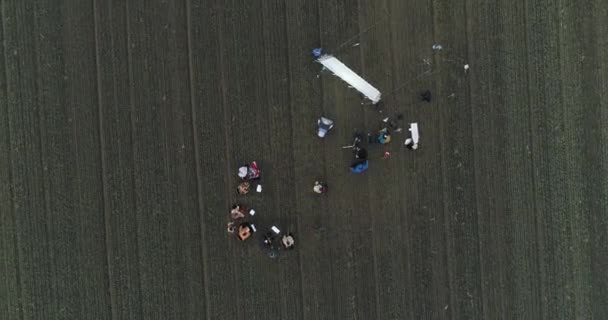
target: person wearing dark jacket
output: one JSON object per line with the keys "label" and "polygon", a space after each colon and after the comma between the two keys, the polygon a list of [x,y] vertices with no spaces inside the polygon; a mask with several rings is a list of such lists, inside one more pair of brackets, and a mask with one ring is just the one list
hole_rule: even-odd
{"label": "person wearing dark jacket", "polygon": [[430,91],[428,90],[426,90],[420,95],[422,100],[427,102],[431,102],[431,100],[432,96]]}
{"label": "person wearing dark jacket", "polygon": [[359,147],[358,146],[355,150],[355,159],[366,160],[368,155],[367,150],[363,148]]}

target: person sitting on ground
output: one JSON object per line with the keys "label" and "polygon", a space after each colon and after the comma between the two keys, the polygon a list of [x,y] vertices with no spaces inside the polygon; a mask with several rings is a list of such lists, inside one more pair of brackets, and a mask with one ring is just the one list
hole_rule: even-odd
{"label": "person sitting on ground", "polygon": [[271,258],[276,258],[279,256],[279,252],[276,241],[276,235],[274,232],[270,231],[263,236],[262,241],[262,250]]}
{"label": "person sitting on ground", "polygon": [[238,238],[242,241],[244,241],[251,237],[252,233],[253,233],[252,226],[250,223],[244,222],[240,224],[238,230]]}
{"label": "person sitting on ground", "polygon": [[236,204],[231,208],[230,215],[232,220],[236,220],[241,219],[245,217],[246,209],[246,208],[240,205]]}
{"label": "person sitting on ground", "polygon": [[368,156],[368,153],[366,149],[360,147],[356,147],[355,150],[355,159],[364,160],[366,160]]}
{"label": "person sitting on ground", "polygon": [[238,174],[239,178],[244,179],[246,179],[248,172],[248,166],[240,166],[238,170]]}
{"label": "person sitting on ground", "polygon": [[387,117],[383,119],[382,122],[388,124],[391,129],[397,129],[398,127],[398,126],[397,122],[396,122],[389,117]]}
{"label": "person sitting on ground", "polygon": [[228,222],[227,227],[227,232],[233,234],[235,231],[235,223],[233,221],[229,221],[231,222]]}
{"label": "person sitting on ground", "polygon": [[249,193],[250,189],[250,183],[246,181],[240,183],[237,189],[239,194],[245,195],[245,194]]}
{"label": "person sitting on ground", "polygon": [[328,189],[327,184],[324,182],[315,181],[315,183],[313,187],[313,191],[316,193],[321,194],[326,193]]}
{"label": "person sitting on ground", "polygon": [[275,239],[275,234],[272,232],[268,232],[264,235],[263,240],[263,245],[267,247],[267,248],[271,248]]}
{"label": "person sitting on ground", "polygon": [[389,143],[391,140],[391,136],[387,128],[385,128],[378,131],[377,134],[369,133],[368,134],[368,143],[372,144],[376,143],[385,144]]}
{"label": "person sitting on ground", "polygon": [[286,233],[288,234],[284,234],[281,239],[281,243],[284,249],[290,250],[294,248],[295,242],[295,240],[292,234],[290,233]]}
{"label": "person sitting on ground", "polygon": [[391,141],[391,137],[389,131],[388,133],[388,129],[384,128],[385,129],[380,130],[377,138],[378,142],[382,144],[386,144],[390,142]]}

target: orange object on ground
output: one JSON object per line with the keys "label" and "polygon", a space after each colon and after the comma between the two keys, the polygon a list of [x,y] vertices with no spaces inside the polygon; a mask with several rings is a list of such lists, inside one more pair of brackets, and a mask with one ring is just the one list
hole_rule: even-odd
{"label": "orange object on ground", "polygon": [[248,225],[244,224],[239,225],[239,229],[238,236],[241,241],[244,241],[250,237],[252,233],[251,230],[251,229]]}

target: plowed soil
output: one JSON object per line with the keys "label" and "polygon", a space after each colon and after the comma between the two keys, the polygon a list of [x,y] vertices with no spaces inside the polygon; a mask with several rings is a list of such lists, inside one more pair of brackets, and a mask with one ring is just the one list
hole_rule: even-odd
{"label": "plowed soil", "polygon": [[[249,1],[224,0],[134,1],[97,0],[40,2],[2,0],[1,4],[0,105],[0,319],[240,319],[244,320],[313,319],[608,319],[608,54],[608,2],[600,0],[450,1],[353,0]],[[296,235],[296,249],[271,260],[254,240],[242,243],[227,234],[228,208],[237,201],[255,209],[259,235],[273,224]],[[395,133],[391,144],[369,146],[370,170],[358,176],[348,171],[353,152],[346,149],[356,131],[367,132],[378,129],[384,117],[404,116],[399,126],[418,121],[422,142],[415,152],[404,148],[405,132]],[[322,46],[380,89],[384,96],[381,109],[364,103],[356,92],[312,60],[310,49]],[[254,159],[261,165],[263,192],[238,197],[236,167]],[[325,139],[316,138],[315,122],[323,114],[337,123]],[[322,197],[311,192],[314,180],[327,180],[330,190]],[[418,94],[427,89],[433,94],[431,103],[421,101]],[[390,159],[381,159],[384,151],[391,151]]]}

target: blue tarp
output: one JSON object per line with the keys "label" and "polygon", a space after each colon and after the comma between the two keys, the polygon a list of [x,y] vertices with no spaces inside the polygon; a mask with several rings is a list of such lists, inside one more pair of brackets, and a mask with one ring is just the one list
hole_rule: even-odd
{"label": "blue tarp", "polygon": [[357,164],[351,167],[351,172],[356,173],[361,173],[367,170],[368,168],[368,161],[366,161]]}

